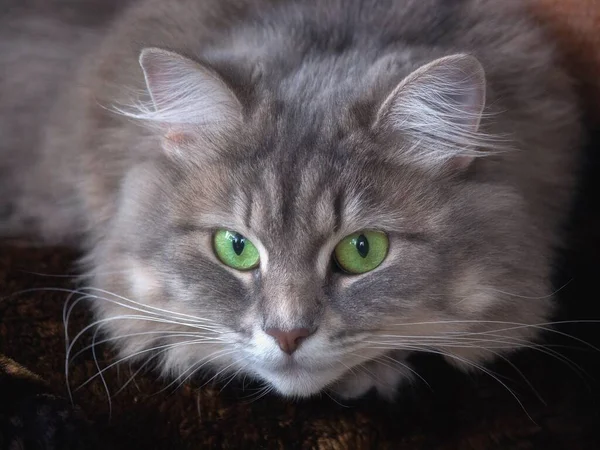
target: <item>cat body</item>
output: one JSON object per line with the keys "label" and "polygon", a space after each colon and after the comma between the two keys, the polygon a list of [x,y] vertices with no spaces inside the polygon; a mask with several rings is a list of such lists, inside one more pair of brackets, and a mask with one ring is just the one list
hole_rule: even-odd
{"label": "cat body", "polygon": [[[0,229],[5,234],[29,233],[49,242],[78,242],[83,246],[90,299],[102,330],[126,359],[153,357],[162,372],[180,380],[207,368],[219,375],[250,374],[286,396],[308,396],[329,388],[340,396],[355,397],[373,388],[392,396],[400,380],[412,376],[405,357],[416,350],[443,354],[449,362],[468,370],[503,353],[529,345],[552,312],[552,252],[561,242],[560,228],[566,216],[575,180],[581,133],[578,107],[571,81],[559,64],[551,41],[527,13],[522,2],[419,0],[226,0],[140,0],[109,25],[62,28],[59,21],[23,19],[26,27],[47,27],[59,50],[38,49],[31,33],[9,34],[0,50],[0,65],[10,68],[0,77],[0,168],[5,214]],[[384,234],[389,245],[379,266],[360,275],[344,272],[334,254],[344,237],[370,230]],[[217,231],[229,230],[253,244],[260,261],[253,270],[238,270],[223,263],[215,252]]]}

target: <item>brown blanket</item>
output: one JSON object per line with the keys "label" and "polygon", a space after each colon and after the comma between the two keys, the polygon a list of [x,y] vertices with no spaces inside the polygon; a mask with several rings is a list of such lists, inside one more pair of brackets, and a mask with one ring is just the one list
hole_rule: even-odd
{"label": "brown blanket", "polygon": [[[149,372],[136,372],[140,366],[119,365],[109,369],[72,394],[79,409],[72,410],[67,400],[63,306],[68,294],[60,289],[72,289],[72,263],[77,255],[66,249],[41,249],[14,243],[0,244],[0,353],[7,357],[0,357],[0,448],[8,448],[9,443],[60,442],[58,446],[24,448],[75,448],[66,443],[78,443],[78,448],[151,449],[221,448],[336,449],[600,449],[600,351],[583,342],[600,347],[600,323],[565,323],[556,329],[563,334],[548,333],[548,347],[526,351],[510,361],[492,366],[489,374],[458,374],[435,358],[419,357],[414,363],[429,385],[420,382],[405,387],[397,404],[387,404],[371,397],[356,403],[339,404],[327,396],[309,401],[295,402],[268,395],[262,397],[257,387],[236,380],[224,387],[207,379],[194,381],[175,389]],[[558,35],[566,60],[581,83],[582,94],[590,113],[589,128],[595,137],[588,145],[585,179],[570,227],[570,248],[558,257],[556,283],[562,308],[558,320],[600,319],[597,282],[600,269],[600,181],[599,130],[600,118],[600,0],[531,0],[537,15]],[[76,357],[69,369],[69,383],[73,390],[115,361],[109,349],[99,345],[95,355],[88,351]],[[74,309],[69,325],[71,333],[78,333],[91,319],[83,303]]]}

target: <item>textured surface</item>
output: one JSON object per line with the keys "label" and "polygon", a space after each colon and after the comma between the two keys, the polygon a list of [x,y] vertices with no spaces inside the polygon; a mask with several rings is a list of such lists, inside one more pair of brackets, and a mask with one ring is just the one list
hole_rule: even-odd
{"label": "textured surface", "polygon": [[[119,394],[115,394],[139,367],[124,364],[107,370],[104,375],[111,394],[111,410],[104,385],[98,376],[74,394],[74,399],[93,424],[98,437],[95,441],[107,448],[191,448],[414,449],[475,449],[600,448],[600,354],[578,341],[553,333],[546,351],[558,351],[587,372],[584,376],[567,362],[534,350],[519,355],[509,364],[500,364],[492,368],[497,375],[459,375],[435,359],[424,358],[416,362],[419,370],[430,386],[420,383],[406,387],[398,403],[392,406],[370,398],[355,404],[340,405],[327,397],[297,404],[269,396],[259,398],[255,387],[233,382],[226,387],[198,381],[173,390],[150,373],[140,373]],[[43,435],[51,440],[80,442],[89,432],[77,412],[71,413],[62,398],[67,398],[64,364],[63,306],[68,293],[47,288],[72,289],[71,279],[63,275],[73,273],[72,263],[76,255],[66,249],[39,249],[7,242],[0,249],[0,352],[38,375],[38,379],[4,358],[0,362],[0,445],[6,447],[6,440]],[[560,257],[556,286],[562,287],[559,296],[563,309],[558,320],[600,319],[596,282],[600,267],[597,256],[600,245],[600,167],[596,137],[588,149],[587,174],[571,229],[571,248]],[[590,108],[600,112],[600,31],[600,2],[596,0],[537,0],[533,3],[539,17],[550,25],[560,38],[565,57],[582,83],[582,93]],[[75,359],[69,370],[70,384],[74,389],[98,372],[93,354],[88,351]],[[564,324],[559,330],[600,346],[600,324]],[[90,319],[83,304],[75,307],[70,324],[71,334],[80,331]],[[110,351],[99,345],[96,355],[101,369],[112,363]],[[599,121],[591,121],[590,127],[597,130]],[[541,401],[525,380],[532,385],[545,403]],[[522,404],[506,389],[511,388]]]}

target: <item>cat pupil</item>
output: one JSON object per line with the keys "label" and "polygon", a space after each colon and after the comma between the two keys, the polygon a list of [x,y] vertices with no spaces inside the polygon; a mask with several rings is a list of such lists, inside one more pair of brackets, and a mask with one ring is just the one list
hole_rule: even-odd
{"label": "cat pupil", "polygon": [[369,244],[367,239],[362,233],[357,239],[355,244],[358,252],[359,254],[362,258],[366,258],[368,254],[369,250]]}
{"label": "cat pupil", "polygon": [[244,250],[245,244],[245,238],[240,235],[236,233],[231,240],[233,249],[235,253],[239,256],[241,255]]}

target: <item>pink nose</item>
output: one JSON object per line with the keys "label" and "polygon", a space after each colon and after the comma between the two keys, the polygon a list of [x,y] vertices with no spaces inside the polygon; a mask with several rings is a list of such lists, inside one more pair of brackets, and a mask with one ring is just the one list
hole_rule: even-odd
{"label": "pink nose", "polygon": [[290,355],[297,350],[302,341],[306,339],[311,333],[307,328],[299,328],[288,331],[284,331],[274,328],[267,328],[265,332],[276,339],[281,350]]}

